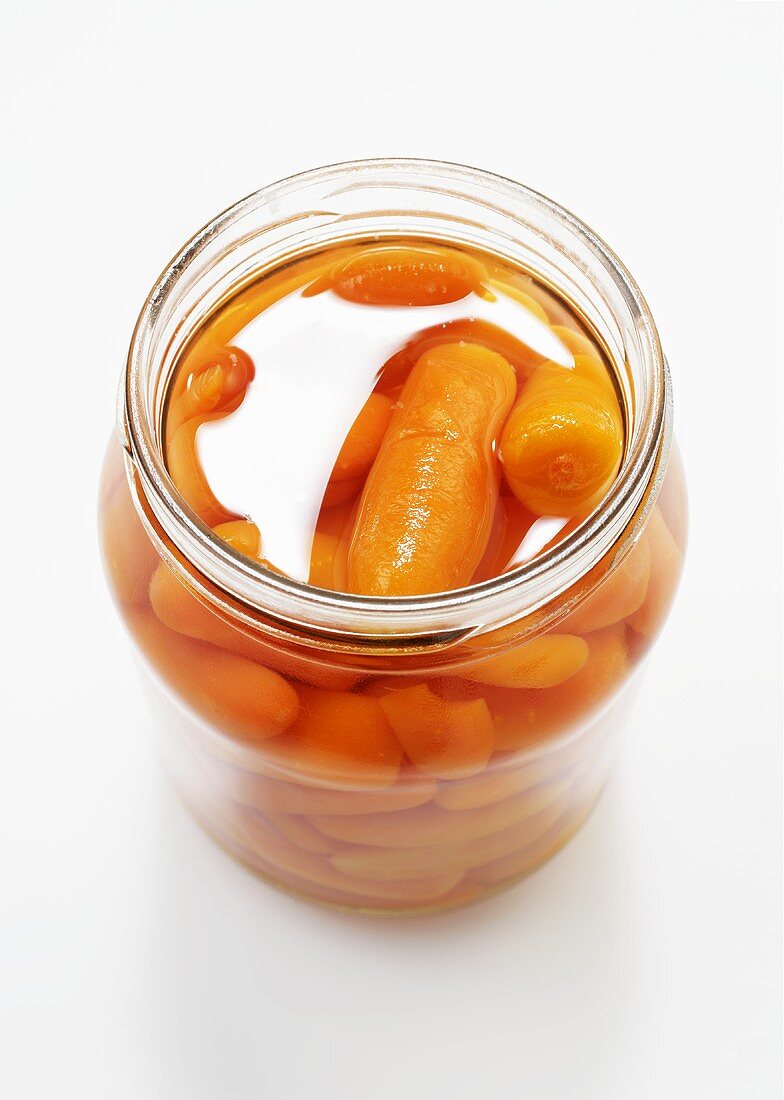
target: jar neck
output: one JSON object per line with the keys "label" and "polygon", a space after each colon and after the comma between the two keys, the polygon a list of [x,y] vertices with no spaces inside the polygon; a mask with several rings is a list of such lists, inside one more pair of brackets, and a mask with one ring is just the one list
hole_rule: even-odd
{"label": "jar neck", "polygon": [[[191,582],[228,616],[291,636],[372,651],[440,647],[513,621],[541,626],[555,600],[578,584],[602,560],[624,552],[656,496],[669,453],[672,419],[670,380],[653,320],[639,289],[618,259],[592,231],[562,207],[518,184],[468,167],[418,160],[351,162],[308,172],[259,190],[215,218],[184,246],[157,280],[136,323],[120,396],[120,431],[145,523],[166,558],[189,571]],[[617,480],[598,509],[580,527],[547,553],[491,580],[452,592],[409,598],[363,597],[317,589],[274,573],[233,550],[204,525],[179,494],[165,468],[161,445],[164,398],[178,355],[205,320],[241,286],[303,253],[352,239],[404,236],[469,245],[523,268],[570,301],[601,340],[615,368],[627,416],[627,449]]]}

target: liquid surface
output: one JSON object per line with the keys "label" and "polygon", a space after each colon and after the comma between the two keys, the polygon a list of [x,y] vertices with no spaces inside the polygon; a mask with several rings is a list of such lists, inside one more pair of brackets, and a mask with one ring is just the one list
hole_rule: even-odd
{"label": "liquid surface", "polygon": [[453,588],[487,579],[536,556],[570,531],[599,503],[617,472],[623,445],[622,417],[608,364],[584,325],[567,304],[524,273],[490,257],[420,241],[340,246],[272,273],[236,296],[203,327],[184,355],[171,383],[165,425],[168,467],[179,490],[206,523],[239,550],[296,579],[324,587],[374,595],[407,595]]}

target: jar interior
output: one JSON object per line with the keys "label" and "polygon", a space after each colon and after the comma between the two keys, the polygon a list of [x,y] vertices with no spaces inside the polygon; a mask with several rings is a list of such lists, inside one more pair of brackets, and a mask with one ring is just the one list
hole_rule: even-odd
{"label": "jar interior", "polygon": [[[156,520],[185,556],[199,565],[214,583],[250,606],[318,628],[355,634],[384,632],[445,637],[457,630],[484,628],[525,611],[534,612],[590,569],[624,534],[651,483],[652,473],[665,448],[666,371],[650,315],[634,283],[605,246],[569,213],[520,186],[464,168],[415,162],[369,162],[316,171],[265,189],[225,212],[196,236],[161,276],[139,320],[132,344],[123,413],[123,432]],[[220,547],[179,497],[167,477],[160,446],[166,392],[180,356],[203,324],[241,289],[268,272],[343,242],[392,240],[415,237],[483,251],[532,275],[568,303],[595,335],[614,367],[626,418],[626,452],[619,482],[597,513],[557,551],[494,582],[414,601],[415,606],[387,605],[373,597],[324,598],[305,586],[269,574]]]}

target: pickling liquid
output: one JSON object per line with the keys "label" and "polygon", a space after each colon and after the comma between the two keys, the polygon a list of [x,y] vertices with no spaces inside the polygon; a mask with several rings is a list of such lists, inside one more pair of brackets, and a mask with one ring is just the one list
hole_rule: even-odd
{"label": "pickling liquid", "polygon": [[294,260],[241,289],[204,323],[179,360],[170,384],[164,418],[167,467],[179,491],[204,522],[238,550],[295,579],[324,588],[374,595],[407,595],[446,590],[489,579],[536,557],[581,523],[606,494],[620,466],[624,443],[623,416],[611,367],[598,341],[568,303],[523,271],[486,254],[418,239],[344,244]]}

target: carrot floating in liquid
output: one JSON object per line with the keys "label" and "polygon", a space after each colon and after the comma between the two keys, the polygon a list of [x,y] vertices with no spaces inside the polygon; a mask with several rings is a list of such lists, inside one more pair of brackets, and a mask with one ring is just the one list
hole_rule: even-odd
{"label": "carrot floating in liquid", "polygon": [[447,344],[425,353],[417,362],[408,379],[363,492],[348,555],[347,584],[350,592],[381,596],[413,595],[449,590],[469,583],[485,552],[492,527],[499,482],[493,445],[515,397],[515,375],[509,363],[501,356],[475,344]]}
{"label": "carrot floating in liquid", "polygon": [[213,492],[202,469],[197,453],[196,436],[200,423],[199,418],[191,418],[184,423],[174,432],[167,446],[167,465],[169,473],[176,487],[186,502],[196,513],[203,522],[212,527],[237,517],[223,506]]}
{"label": "carrot floating in liquid", "polygon": [[421,306],[442,304],[459,300],[480,287],[483,272],[478,262],[454,250],[435,247],[404,247],[378,246],[354,256],[334,272],[331,279],[332,290],[342,298],[359,304],[393,306]]}
{"label": "carrot floating in liquid", "polygon": [[500,445],[500,456],[506,478],[517,498],[537,515],[572,516],[590,511],[598,504],[616,474],[622,454],[624,432],[616,398],[587,375],[593,365],[587,361],[571,371],[546,363],[536,369],[522,390],[520,397],[504,427]]}
{"label": "carrot floating in liquid", "polygon": [[254,363],[245,351],[235,347],[227,347],[213,352],[186,374],[184,385],[180,392],[173,394],[166,421],[167,438],[171,439],[175,431],[184,423],[193,418],[201,420],[216,418],[234,412],[242,401],[247,387],[254,377]]}
{"label": "carrot floating in liquid", "polygon": [[214,529],[214,533],[240,553],[254,559],[259,559],[261,551],[261,536],[258,528],[251,520],[234,520],[218,525]]}
{"label": "carrot floating in liquid", "polygon": [[377,388],[388,391],[404,384],[417,360],[426,352],[445,344],[462,342],[481,345],[502,356],[514,367],[519,379],[527,377],[534,368],[546,361],[544,357],[534,351],[506,330],[485,320],[473,318],[453,320],[422,330],[388,360],[381,369]]}
{"label": "carrot floating in liquid", "polygon": [[397,779],[393,786],[378,790],[350,790],[326,787],[322,777],[317,777],[318,786],[307,786],[236,769],[230,781],[230,796],[236,801],[250,805],[263,813],[351,815],[407,810],[428,803],[436,793],[437,783],[425,776],[418,776],[414,781]]}
{"label": "carrot floating in liquid", "polygon": [[629,672],[628,651],[623,623],[589,634],[585,640],[588,645],[588,658],[579,671],[562,683],[550,688],[511,690],[503,688],[486,687],[488,703],[496,725],[496,751],[517,750],[537,743],[550,734],[566,732],[575,721],[585,722],[597,707],[608,703]]}
{"label": "carrot floating in liquid", "polygon": [[393,410],[391,398],[379,393],[371,393],[352,426],[340,451],[332,473],[331,480],[337,482],[364,476],[370,468],[377,455],[391,419]]}

